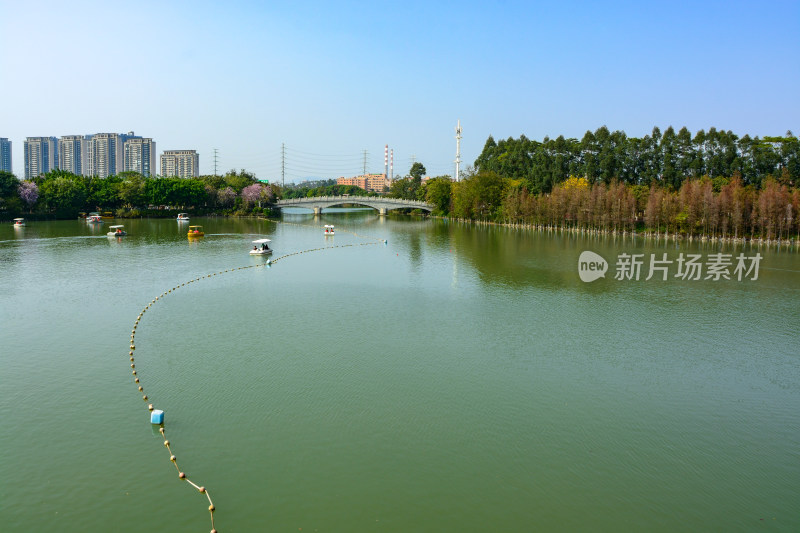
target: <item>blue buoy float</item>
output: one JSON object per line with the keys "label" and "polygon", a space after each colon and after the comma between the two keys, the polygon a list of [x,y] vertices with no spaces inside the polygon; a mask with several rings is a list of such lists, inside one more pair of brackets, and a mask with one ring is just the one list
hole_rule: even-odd
{"label": "blue buoy float", "polygon": [[156,410],[158,409],[151,411],[151,424],[163,424],[164,422],[164,411],[162,410]]}

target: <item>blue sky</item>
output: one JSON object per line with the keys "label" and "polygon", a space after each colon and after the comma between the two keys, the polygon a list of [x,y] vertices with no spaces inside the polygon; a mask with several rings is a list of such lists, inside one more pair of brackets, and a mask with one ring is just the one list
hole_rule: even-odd
{"label": "blue sky", "polygon": [[395,175],[407,173],[413,157],[433,175],[452,174],[456,148],[454,127],[460,118],[463,127],[462,160],[471,165],[489,137],[578,137],[603,125],[640,138],[655,127],[688,127],[691,132],[712,127],[754,136],[800,134],[800,2],[395,2],[385,5],[375,2],[167,2],[27,2],[0,0],[0,135],[13,141],[14,173],[24,176],[23,143],[25,137],[132,131],[155,140],[158,149],[197,149],[203,173],[213,173],[213,149],[218,149],[218,171],[244,168],[266,179],[280,179],[282,142],[286,146],[286,181],[310,177],[332,178],[360,174],[367,149],[367,171],[382,172],[384,144],[394,149]]}

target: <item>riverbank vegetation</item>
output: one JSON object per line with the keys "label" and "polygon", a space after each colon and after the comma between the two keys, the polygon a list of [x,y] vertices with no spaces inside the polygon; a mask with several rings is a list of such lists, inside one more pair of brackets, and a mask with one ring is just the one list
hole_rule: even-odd
{"label": "riverbank vegetation", "polygon": [[149,216],[173,216],[175,211],[190,211],[194,214],[253,215],[275,215],[274,204],[277,199],[317,196],[373,196],[377,195],[355,186],[336,184],[336,180],[327,180],[299,185],[291,184],[282,189],[278,185],[259,182],[251,172],[232,170],[221,176],[203,176],[195,178],[146,177],[134,172],[125,172],[105,178],[85,177],[60,170],[56,170],[30,180],[19,180],[12,174],[0,171],[0,218],[8,219],[23,215],[32,218],[73,218],[82,213],[94,211],[112,213],[118,218]]}
{"label": "riverbank vegetation", "polygon": [[603,231],[632,231],[727,238],[797,239],[800,235],[798,212],[800,208],[800,140],[789,131],[784,137],[751,138],[713,129],[693,135],[684,127],[677,133],[670,127],[662,134],[658,128],[642,139],[628,137],[622,132],[611,132],[604,126],[593,133],[588,131],[582,140],[547,137],[541,142],[524,138],[496,141],[490,136],[473,168],[467,171],[457,183],[444,176],[420,182],[411,177],[404,178],[408,183],[392,187],[392,196],[426,200],[436,206],[434,214],[462,219],[519,225],[539,225]]}
{"label": "riverbank vegetation", "polygon": [[5,218],[22,215],[38,218],[72,218],[83,212],[97,211],[110,212],[119,218],[145,216],[157,216],[161,213],[190,209],[196,214],[233,214],[237,215],[272,214],[270,207],[281,193],[279,186],[260,182],[250,172],[232,170],[222,176],[203,176],[196,178],[146,177],[134,172],[125,172],[105,178],[80,176],[61,170],[55,170],[31,180],[19,180],[12,174],[0,171],[0,214]]}
{"label": "riverbank vegetation", "polygon": [[[406,177],[394,181],[388,193],[390,197],[427,201],[435,206],[434,215],[485,222],[556,227],[595,231],[625,231],[719,238],[800,239],[800,139],[788,131],[783,137],[753,137],[712,129],[691,134],[685,127],[676,132],[672,127],[637,138],[602,127],[582,138],[531,140],[523,136],[496,141],[490,135],[474,165],[455,183],[447,175],[424,180],[425,166],[416,161]],[[72,218],[85,211],[112,212],[116,217],[173,215],[170,210],[190,210],[193,214],[273,215],[276,199],[320,196],[375,195],[354,186],[339,186],[332,179],[282,187],[260,182],[248,171],[232,170],[224,175],[181,178],[146,177],[130,171],[106,178],[86,177],[57,170],[28,181],[6,172],[0,172],[0,219],[18,216]]]}

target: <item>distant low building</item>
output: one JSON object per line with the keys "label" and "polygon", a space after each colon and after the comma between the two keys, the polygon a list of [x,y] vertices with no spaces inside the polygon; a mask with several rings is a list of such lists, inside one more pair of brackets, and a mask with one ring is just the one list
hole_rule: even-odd
{"label": "distant low building", "polygon": [[380,174],[368,174],[352,177],[341,177],[337,179],[337,185],[351,185],[359,187],[370,192],[384,192],[389,186],[385,173]]}
{"label": "distant low building", "polygon": [[163,152],[160,159],[161,169],[160,175],[164,177],[181,177],[190,178],[199,176],[199,156],[196,150],[168,150]]}

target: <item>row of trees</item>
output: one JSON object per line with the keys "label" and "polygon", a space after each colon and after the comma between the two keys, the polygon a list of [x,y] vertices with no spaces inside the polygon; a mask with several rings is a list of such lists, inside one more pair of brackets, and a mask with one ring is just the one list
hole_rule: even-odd
{"label": "row of trees", "polygon": [[[560,225],[607,230],[638,230],[737,237],[759,235],[771,239],[800,234],[798,192],[795,184],[800,183],[800,140],[787,131],[786,137],[741,137],[713,129],[692,136],[685,127],[677,133],[670,127],[662,134],[658,128],[640,140],[603,128],[585,134],[583,140],[545,138],[542,142],[510,138],[497,144],[491,136],[473,167],[456,183],[446,175],[423,181],[425,166],[416,161],[407,176],[393,182],[388,195],[399,198],[425,200],[435,205],[435,214],[467,219],[512,223]],[[347,194],[355,196],[369,194],[356,186],[337,186],[333,180],[282,189],[259,183],[251,173],[233,170],[222,176],[205,176],[193,179],[147,178],[133,172],[102,179],[74,175],[57,170],[32,180],[20,181],[12,174],[0,172],[0,213],[36,213],[71,216],[80,211],[107,209],[130,210],[138,207],[169,205],[180,209],[215,210],[230,213],[264,212],[277,198]]]}
{"label": "row of trees", "polygon": [[420,183],[409,175],[393,185],[390,195],[399,198],[425,200],[435,205],[435,215],[505,223],[561,226],[612,231],[645,231],[728,237],[800,238],[800,191],[796,186],[800,181],[800,140],[788,131],[785,137],[739,137],[729,131],[700,131],[693,136],[685,127],[677,133],[670,127],[662,134],[658,128],[642,139],[628,137],[622,132],[611,132],[604,126],[593,133],[588,131],[581,141],[560,137],[539,142],[524,137],[497,142],[490,136],[475,164],[458,183],[443,175]]}
{"label": "row of trees", "polygon": [[740,238],[758,235],[770,239],[784,239],[800,235],[800,189],[790,187],[771,177],[764,180],[760,189],[744,183],[740,175],[712,180],[708,176],[684,180],[678,190],[653,184],[649,186],[626,184],[616,179],[607,184],[601,181],[591,183],[584,177],[571,177],[554,187],[549,194],[532,194],[521,179],[506,178],[493,171],[471,172],[463,181],[453,182],[447,176],[430,179],[422,185],[423,198],[435,206],[435,215],[512,224],[545,225],[611,231],[644,231]]}
{"label": "row of trees", "polygon": [[177,209],[220,210],[224,212],[246,212],[265,207],[274,201],[280,191],[276,185],[262,184],[250,172],[233,170],[222,176],[204,176],[191,179],[146,177],[134,172],[125,172],[106,178],[88,177],[77,175],[61,170],[55,170],[31,180],[18,180],[14,175],[7,172],[0,172],[0,211],[9,215],[24,214],[50,215],[62,218],[75,217],[80,211],[115,210],[121,216],[151,206],[167,206]]}
{"label": "row of trees", "polygon": [[752,237],[756,234],[768,239],[785,239],[800,231],[797,215],[800,204],[800,190],[788,188],[770,177],[764,181],[760,190],[744,185],[739,175],[726,181],[717,193],[709,177],[685,180],[678,191],[653,185],[649,188],[641,186],[629,186],[615,180],[608,185],[598,181],[590,186],[585,178],[571,178],[554,189],[550,195],[531,196],[524,188],[509,190],[502,205],[502,216],[507,222],[559,225],[591,229],[630,231],[641,229],[648,231],[711,236],[725,238]]}
{"label": "row of trees", "polygon": [[581,140],[560,136],[555,139],[546,138],[541,142],[528,139],[523,135],[518,139],[510,138],[497,142],[490,136],[474,165],[477,170],[492,171],[504,177],[522,180],[530,193],[548,193],[569,176],[583,176],[592,184],[602,182],[608,185],[615,179],[627,185],[656,185],[678,190],[684,181],[707,176],[712,179],[739,174],[744,185],[758,186],[770,175],[786,184],[800,183],[800,139],[788,131],[784,137],[740,137],[730,131],[702,130],[692,135],[685,126],[676,133],[671,126],[662,133],[658,127],[642,138],[629,137],[622,131],[610,131],[604,126],[593,132],[587,131]]}

